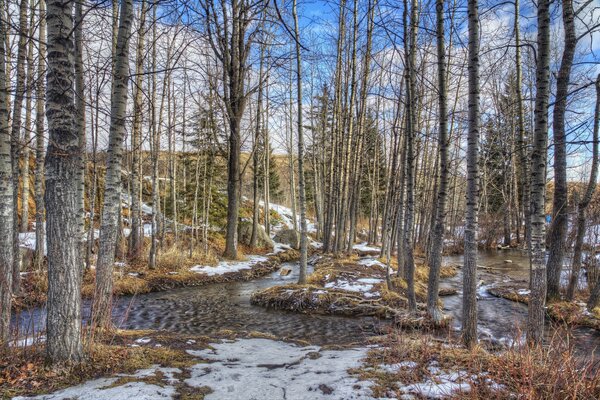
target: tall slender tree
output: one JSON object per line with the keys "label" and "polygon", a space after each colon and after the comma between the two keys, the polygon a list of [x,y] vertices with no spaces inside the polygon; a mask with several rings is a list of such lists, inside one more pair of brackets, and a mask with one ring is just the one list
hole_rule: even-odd
{"label": "tall slender tree", "polygon": [[298,172],[299,186],[298,190],[299,194],[300,220],[300,270],[298,283],[302,284],[306,283],[307,255],[307,248],[306,195],[305,184],[304,161],[304,152],[303,113],[302,84],[302,64],[299,23],[298,24],[297,0],[293,0],[292,10],[294,21],[294,33],[296,56],[296,75],[297,97],[297,124],[298,146]]}
{"label": "tall slender tree", "polygon": [[570,78],[577,41],[575,30],[575,20],[572,0],[562,0],[562,11],[564,31],[564,44],[562,58],[556,81],[557,89],[553,112],[554,163],[553,221],[549,233],[549,255],[547,265],[547,273],[548,285],[547,296],[550,301],[560,299],[560,278],[564,257],[568,218],[567,199],[568,195],[567,186],[567,157],[565,119]]}
{"label": "tall slender tree", "polygon": [[528,306],[527,341],[532,344],[537,344],[541,343],[543,335],[545,314],[544,310],[546,301],[547,283],[545,255],[545,213],[544,209],[545,201],[547,153],[548,117],[548,108],[550,85],[550,0],[539,0],[537,11],[537,52],[536,83],[534,136],[531,160],[531,235],[530,258],[531,269],[530,286],[531,292]]}
{"label": "tall slender tree", "polygon": [[463,305],[462,336],[464,345],[470,349],[477,341],[477,300],[476,296],[477,274],[477,242],[479,189],[478,178],[479,180],[478,162],[480,127],[480,117],[479,102],[480,98],[479,47],[479,21],[478,0],[468,0],[468,7],[468,87],[469,91],[468,104],[467,172],[466,217],[465,229],[463,283]]}
{"label": "tall slender tree", "polygon": [[105,328],[110,324],[114,261],[117,242],[117,229],[121,229],[118,220],[121,209],[121,169],[125,131],[126,108],[128,95],[129,67],[129,41],[133,15],[133,0],[123,0],[121,5],[113,79],[111,102],[111,117],[108,154],[101,227],[100,232],[100,243],[97,267],[92,320],[94,324]]}
{"label": "tall slender tree", "polygon": [[34,186],[36,210],[35,218],[36,226],[35,230],[36,240],[34,259],[34,263],[37,270],[41,270],[44,257],[46,240],[45,236],[44,215],[45,208],[44,201],[44,163],[43,161],[45,149],[45,117],[46,69],[46,5],[45,0],[39,0],[38,4],[39,10],[39,17],[38,36],[39,40],[38,49],[38,63],[36,89],[36,142],[35,165],[35,178]]}
{"label": "tall slender tree", "polygon": [[[0,346],[4,345],[9,337],[11,312],[12,290],[13,248],[12,244],[13,236],[13,193],[12,176],[11,145],[8,115],[9,117],[8,92],[6,80],[5,58],[6,60],[5,38],[7,34],[7,23],[4,18],[0,18]],[[0,0],[0,10],[4,10],[5,5],[4,0]]]}
{"label": "tall slender tree", "polygon": [[438,129],[439,173],[439,186],[437,196],[435,224],[432,236],[432,244],[429,258],[430,270],[428,284],[427,308],[429,315],[436,324],[442,321],[441,311],[438,306],[438,298],[440,271],[442,256],[444,233],[445,229],[446,203],[449,170],[448,149],[448,115],[447,104],[446,65],[445,35],[444,24],[444,0],[436,0],[436,17],[437,55],[439,124]]}
{"label": "tall slender tree", "polygon": [[132,166],[131,183],[132,187],[131,204],[131,231],[129,241],[129,257],[134,258],[138,257],[141,252],[143,244],[143,229],[141,219],[141,186],[140,182],[142,142],[141,138],[142,134],[142,113],[143,103],[142,95],[144,56],[147,4],[146,0],[142,0],[140,12],[140,23],[137,36],[136,59],[134,96],[134,109],[132,139]]}

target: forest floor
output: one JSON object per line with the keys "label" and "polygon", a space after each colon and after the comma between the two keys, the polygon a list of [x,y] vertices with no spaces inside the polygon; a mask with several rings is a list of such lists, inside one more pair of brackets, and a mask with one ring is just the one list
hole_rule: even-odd
{"label": "forest floor", "polygon": [[282,340],[256,332],[243,336],[226,331],[214,338],[150,331],[118,331],[93,344],[85,364],[59,370],[43,366],[43,345],[28,348],[27,354],[15,355],[16,362],[1,367],[0,388],[3,398],[31,398],[48,400],[69,399],[153,400],[160,399],[312,400],[391,399],[470,399],[480,398],[511,399],[565,398],[559,394],[570,394],[569,398],[591,399],[600,397],[600,376],[595,365],[578,361],[567,348],[559,342],[551,353],[540,348],[516,347],[500,353],[489,352],[480,347],[468,350],[450,339],[441,339],[422,333],[392,332],[384,336],[374,337],[363,343],[344,346],[317,346]]}
{"label": "forest floor", "polygon": [[[558,340],[541,349],[514,344],[500,352],[482,347],[465,350],[451,332],[432,331],[424,312],[428,273],[423,257],[416,255],[415,290],[420,312],[413,316],[407,313],[406,281],[397,276],[397,261],[378,258],[380,248],[361,244],[355,246],[353,255],[342,258],[314,254],[312,261],[313,269],[306,285],[281,285],[255,292],[252,299],[254,304],[300,313],[376,317],[393,320],[396,327],[383,336],[364,338],[359,342],[342,346],[317,346],[307,342],[289,341],[258,332],[246,333],[223,331],[210,337],[155,331],[117,331],[100,335],[85,333],[87,357],[82,364],[56,369],[44,365],[44,342],[15,346],[9,354],[0,355],[0,397],[29,396],[39,399],[274,399],[459,399],[488,398],[501,399],[524,398],[600,398],[600,377],[597,364],[577,357],[569,340]],[[183,247],[169,246],[162,252],[156,270],[149,270],[142,261],[115,265],[115,295],[125,295],[257,278],[279,269],[281,264],[298,258],[298,252],[277,243],[274,249],[265,249],[231,262],[193,254]],[[599,321],[600,313],[585,313],[577,302],[549,306],[549,313],[556,311],[554,319],[573,325],[600,326],[583,320]],[[45,303],[45,274],[31,272],[23,276],[24,292],[18,307],[30,307]],[[526,286],[510,281],[486,288],[490,294],[521,302],[527,302]],[[94,272],[92,268],[85,273],[83,293],[87,298],[93,294]],[[448,266],[440,271],[443,278],[455,277],[460,267]],[[455,289],[440,289],[440,296],[457,294]],[[211,254],[218,254],[221,245],[217,242]],[[250,249],[242,248],[242,253],[251,254]],[[569,337],[569,332],[556,338]]]}

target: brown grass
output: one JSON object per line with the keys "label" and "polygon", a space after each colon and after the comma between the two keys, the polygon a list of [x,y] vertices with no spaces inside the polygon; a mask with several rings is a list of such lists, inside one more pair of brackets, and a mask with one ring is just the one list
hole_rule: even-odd
{"label": "brown grass", "polygon": [[[258,264],[247,270],[243,270],[222,275],[209,276],[190,271],[191,267],[195,265],[215,265],[219,262],[213,247],[206,255],[197,248],[190,257],[188,249],[183,242],[180,246],[171,245],[160,251],[157,260],[157,268],[149,269],[145,259],[130,260],[124,268],[115,267],[113,295],[122,296],[161,291],[188,286],[199,286],[216,283],[251,280],[275,271],[281,263],[296,259],[300,256],[296,250],[289,250],[269,257],[267,261]],[[22,284],[23,292],[13,303],[13,310],[18,311],[45,304],[48,285],[46,271],[28,273],[23,277]],[[87,298],[93,297],[95,282],[95,269],[89,269],[84,272],[82,286],[82,297]],[[244,259],[243,253],[240,251],[240,258]],[[128,274],[136,272],[137,276],[132,276]]]}
{"label": "brown grass", "polygon": [[[591,400],[600,398],[600,376],[597,363],[578,358],[572,344],[563,338],[569,333],[561,332],[553,336],[545,347],[516,346],[500,353],[491,353],[480,347],[476,347],[471,350],[465,349],[452,339],[442,340],[426,335],[416,336],[408,336],[403,332],[395,332],[377,340],[379,347],[370,351],[364,367],[352,371],[362,379],[374,381],[373,392],[374,397],[400,397],[402,393],[400,386],[435,379],[428,367],[434,365],[445,372],[463,371],[472,389],[468,392],[449,394],[447,398],[458,399],[524,399],[528,400],[573,399]],[[413,368],[404,368],[397,371],[389,372],[378,367],[382,364],[394,364],[410,360],[417,365]]]}
{"label": "brown grass", "polygon": [[[147,335],[149,332],[133,331],[119,331],[114,335],[98,338],[97,342],[86,347],[86,359],[81,363],[59,367],[53,367],[46,364],[43,344],[31,347],[21,348],[12,348],[0,354],[0,391],[3,397],[10,397],[20,395],[31,395],[51,392],[66,387],[76,385],[90,379],[121,373],[132,373],[137,370],[156,364],[163,366],[183,368],[199,362],[185,352],[183,344],[188,337],[175,335],[165,336],[154,334],[153,339],[155,343],[162,343],[163,347],[130,347],[135,339]],[[196,338],[197,342],[194,346],[201,348],[206,346],[207,342],[201,338]],[[192,347],[188,344],[186,348]]]}

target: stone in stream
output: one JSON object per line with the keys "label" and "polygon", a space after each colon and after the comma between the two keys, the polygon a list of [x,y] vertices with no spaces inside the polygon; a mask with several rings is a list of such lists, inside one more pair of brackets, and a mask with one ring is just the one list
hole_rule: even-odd
{"label": "stone in stream", "polygon": [[505,262],[503,263],[510,263],[508,264],[513,263],[513,261],[509,259],[507,259],[503,261]]}
{"label": "stone in stream", "polygon": [[[238,226],[238,238],[240,242],[246,245],[250,245],[251,238],[252,234],[252,220],[246,220],[240,222]],[[268,236],[264,228],[261,224],[257,224],[257,248],[268,248],[272,249],[274,247],[274,243],[272,239]]]}
{"label": "stone in stream", "polygon": [[276,242],[288,245],[294,249],[299,249],[300,245],[300,233],[293,229],[282,229],[275,235],[274,239]]}
{"label": "stone in stream", "polygon": [[287,267],[282,267],[280,270],[280,276],[287,276],[291,274],[292,270],[291,268]]}

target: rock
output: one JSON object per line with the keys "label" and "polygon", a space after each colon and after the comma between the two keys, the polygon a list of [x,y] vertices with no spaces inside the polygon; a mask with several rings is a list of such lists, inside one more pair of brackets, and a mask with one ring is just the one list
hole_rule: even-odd
{"label": "rock", "polygon": [[509,259],[504,260],[504,263],[508,263],[509,264],[513,263],[513,261]]}
{"label": "rock", "polygon": [[280,276],[287,276],[291,274],[292,270],[292,269],[288,267],[284,267],[280,269]]}
{"label": "rock", "polygon": [[282,229],[275,235],[274,240],[277,242],[285,244],[295,249],[299,249],[300,245],[300,233],[293,229]]}
{"label": "rock", "polygon": [[[246,245],[250,245],[251,238],[252,234],[252,220],[248,221],[241,221],[238,225],[238,241]],[[261,224],[257,224],[257,242],[256,244],[258,248],[273,248],[274,244],[273,240],[268,236],[264,228]]]}

